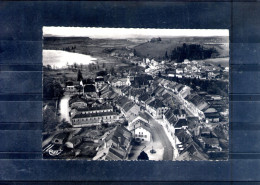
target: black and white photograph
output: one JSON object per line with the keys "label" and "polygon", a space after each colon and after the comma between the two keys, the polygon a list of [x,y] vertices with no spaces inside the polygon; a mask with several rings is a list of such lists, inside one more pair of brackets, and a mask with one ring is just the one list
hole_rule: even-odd
{"label": "black and white photograph", "polygon": [[45,27],[43,29],[43,49],[42,53],[43,67],[43,118],[42,149],[43,159],[70,159],[115,161],[120,160],[135,161],[140,160],[165,161],[228,161],[229,132],[229,29],[179,29],[121,28],[77,27]]}

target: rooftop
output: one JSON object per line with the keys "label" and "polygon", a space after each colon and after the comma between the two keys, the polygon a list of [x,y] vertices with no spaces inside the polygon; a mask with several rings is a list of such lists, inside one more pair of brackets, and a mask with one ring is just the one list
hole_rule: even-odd
{"label": "rooftop", "polygon": [[98,113],[84,114],[76,114],[72,119],[84,118],[95,117],[106,116],[117,115],[117,113],[115,112],[100,112],[102,113]]}
{"label": "rooftop", "polygon": [[85,111],[100,110],[104,110],[113,109],[113,107],[112,106],[102,105],[104,106],[93,107],[79,108],[78,107],[77,111]]}
{"label": "rooftop", "polygon": [[156,108],[156,109],[161,107],[165,107],[165,106],[161,100],[157,99],[155,99],[155,100],[149,103],[149,106]]}

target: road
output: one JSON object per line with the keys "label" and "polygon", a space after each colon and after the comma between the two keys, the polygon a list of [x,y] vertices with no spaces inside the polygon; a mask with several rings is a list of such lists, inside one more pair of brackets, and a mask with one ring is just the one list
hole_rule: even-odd
{"label": "road", "polygon": [[69,100],[71,95],[66,95],[62,97],[60,101],[59,110],[60,116],[60,120],[61,122],[64,118],[67,122],[71,123],[69,114],[70,110],[69,105]]}
{"label": "road", "polygon": [[[162,126],[151,116],[147,113],[145,113],[147,116],[152,129],[151,129],[154,142],[160,142],[164,149],[163,158],[163,160],[173,160],[173,148],[170,141],[169,140]],[[156,151],[156,148],[155,149]]]}

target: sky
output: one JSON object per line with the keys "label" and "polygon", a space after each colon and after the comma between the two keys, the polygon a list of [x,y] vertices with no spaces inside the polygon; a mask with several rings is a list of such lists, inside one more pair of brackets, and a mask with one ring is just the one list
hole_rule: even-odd
{"label": "sky", "polygon": [[119,39],[136,38],[148,38],[159,37],[163,38],[165,37],[192,36],[204,37],[215,36],[229,36],[229,29],[149,29],[127,28],[109,28],[77,27],[43,27],[43,37],[49,36],[64,37],[79,37],[102,38]]}

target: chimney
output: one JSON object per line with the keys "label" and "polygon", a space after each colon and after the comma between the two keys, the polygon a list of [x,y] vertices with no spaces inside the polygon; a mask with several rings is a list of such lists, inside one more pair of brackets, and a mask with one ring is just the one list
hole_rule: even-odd
{"label": "chimney", "polygon": [[118,137],[118,148],[120,148],[121,142],[121,137]]}

